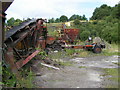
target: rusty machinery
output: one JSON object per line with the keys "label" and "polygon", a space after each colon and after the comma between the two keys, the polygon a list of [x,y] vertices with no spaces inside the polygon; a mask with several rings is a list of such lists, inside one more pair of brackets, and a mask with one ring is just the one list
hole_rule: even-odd
{"label": "rusty machinery", "polygon": [[[2,40],[3,55],[2,59],[6,62],[5,63],[9,65],[13,73],[15,73],[19,80],[20,78],[20,76],[18,70],[26,64],[42,50],[45,50],[46,52],[50,51],[48,49],[56,50],[60,50],[64,48],[85,49],[90,49],[94,51],[92,52],[98,53],[102,52],[101,51],[102,46],[98,45],[96,44],[98,43],[94,43],[86,45],[73,45],[74,42],[78,35],[80,30],[78,29],[67,29],[62,26],[62,28],[60,32],[61,33],[60,37],[56,38],[57,37],[49,36],[47,33],[47,27],[43,24],[46,23],[46,19],[31,19],[33,20],[28,20],[22,23],[18,26],[13,27],[13,28],[6,32],[5,37],[6,38]],[[0,14],[2,16],[3,24],[4,22],[5,14]],[[3,28],[3,34],[0,36],[4,35],[4,30]],[[66,45],[66,43],[71,45]]]}
{"label": "rusty machinery", "polygon": [[62,36],[57,39],[54,37],[47,35],[47,28],[43,23],[47,21],[44,19],[36,19],[38,20],[33,19],[31,20],[29,20],[22,23],[18,26],[13,27],[11,30],[7,31],[5,40],[3,45],[4,47],[4,54],[6,62],[11,65],[11,66],[14,71],[15,67],[17,69],[19,69],[27,63],[35,56],[39,53],[41,49],[45,50],[49,48],[53,49],[54,50],[59,50],[63,48],[67,48],[82,49],[91,49],[96,53],[100,53],[102,48],[95,43],[90,44],[86,45],[72,45],[66,46],[64,41],[68,40],[71,43],[73,43],[75,39],[76,39],[79,32],[79,29],[62,29],[63,33],[63,36]]}
{"label": "rusty machinery", "polygon": [[[47,35],[47,27],[43,23],[47,21],[44,19],[31,19],[33,20],[29,20],[22,23],[18,26],[13,27],[13,28],[6,32],[5,39],[3,45],[4,51],[3,49],[4,54],[5,55],[3,55],[6,62],[7,63],[10,65],[12,70],[15,71],[18,69],[19,69],[25,65],[27,63],[40,52],[41,49],[46,50],[49,48],[53,49],[54,50],[59,50],[63,48],[69,48],[80,49],[78,48],[85,49],[90,49],[94,51],[92,52],[99,53],[101,52],[101,46],[98,46],[97,43],[94,43],[86,45],[72,45],[75,40],[76,39],[78,35],[80,30],[78,29],[67,29],[63,27],[62,26],[61,33],[62,33],[61,37],[60,37],[56,39],[55,37]],[[67,40],[71,45],[67,46],[65,45],[66,43]]]}
{"label": "rusty machinery", "polygon": [[[4,49],[3,51],[4,53],[4,60],[5,60],[7,64],[9,64],[13,72],[19,69],[27,63],[35,56],[39,53],[41,49],[38,47],[42,47],[44,50],[45,46],[47,33],[47,30],[45,26],[43,25],[44,24],[42,23],[46,21],[42,19],[36,19],[38,20],[33,19],[22,23],[18,26],[13,27],[12,29],[7,32],[6,33],[6,37],[3,45]],[[42,44],[38,44],[40,43],[39,40],[40,42],[39,38],[40,39],[42,40]],[[37,48],[39,49],[36,49]]]}
{"label": "rusty machinery", "polygon": [[59,32],[60,35],[58,36],[61,36],[57,39],[62,41],[60,42],[64,42],[64,44],[60,44],[62,48],[68,48],[79,49],[83,49],[93,51],[95,53],[101,53],[103,47],[104,48],[105,48],[105,44],[93,43],[92,40],[88,40],[86,44],[84,45],[74,45],[75,39],[77,38],[80,31],[81,30],[77,29],[65,28],[65,24],[62,24],[62,28]]}

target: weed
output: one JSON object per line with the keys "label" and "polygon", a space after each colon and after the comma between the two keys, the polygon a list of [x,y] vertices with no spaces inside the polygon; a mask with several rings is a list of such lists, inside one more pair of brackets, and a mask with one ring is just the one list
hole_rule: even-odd
{"label": "weed", "polygon": [[33,73],[30,69],[30,71],[23,72],[27,74],[27,76],[22,78],[22,79],[23,80],[19,81],[25,85],[21,85],[24,86],[26,88],[30,88],[34,87],[32,83],[33,79]]}
{"label": "weed", "polygon": [[3,82],[3,87],[15,87],[15,85],[17,81],[15,76],[12,72],[11,74],[10,68],[7,67],[3,67],[2,69],[3,73],[3,77],[2,82],[3,80],[2,84]]}
{"label": "weed", "polygon": [[52,70],[52,68],[48,67],[48,70]]}
{"label": "weed", "polygon": [[44,51],[40,51],[39,54],[42,59],[45,59],[47,56],[46,52]]}
{"label": "weed", "polygon": [[69,56],[75,53],[75,49],[65,49],[67,55],[69,55]]}
{"label": "weed", "polygon": [[9,67],[4,67],[2,68],[3,72],[3,80],[2,84],[3,82],[3,87],[11,87],[24,88],[22,87],[28,88],[32,88],[33,86],[32,82],[33,80],[33,73],[32,72],[27,70],[28,69],[20,70],[19,73],[21,77],[21,79],[18,79],[18,77],[16,77],[16,75],[12,73]]}
{"label": "weed", "polygon": [[116,65],[120,66],[120,62],[116,62],[113,64],[118,64]]}
{"label": "weed", "polygon": [[120,55],[120,53],[118,52],[111,52],[108,50],[103,50],[101,54],[102,55],[109,56],[116,55]]}
{"label": "weed", "polygon": [[120,55],[120,52],[118,52],[118,45],[114,44],[113,45],[112,43],[110,48],[103,49],[102,53],[100,54],[107,56],[116,55]]}
{"label": "weed", "polygon": [[[118,77],[119,73],[118,75],[119,71],[118,73],[118,68],[105,68],[103,69],[105,73],[105,74],[101,76],[107,77],[105,76],[111,76],[107,78],[109,79],[107,80],[113,81],[119,84],[120,83],[119,80],[119,75]],[[114,84],[110,85],[106,85],[106,88],[115,88],[119,86],[115,84]]]}
{"label": "weed", "polygon": [[90,54],[89,53],[88,51],[84,51],[80,53],[79,56],[82,57],[86,57]]}
{"label": "weed", "polygon": [[107,79],[109,79],[115,81],[119,82],[118,81],[118,69],[116,68],[105,68],[103,69],[105,73],[103,76],[107,76],[110,75],[111,77]]}
{"label": "weed", "polygon": [[73,65],[72,62],[58,62],[60,65],[65,66],[72,66]]}
{"label": "weed", "polygon": [[85,66],[80,66],[77,68],[88,68]]}
{"label": "weed", "polygon": [[54,59],[58,59],[66,57],[66,53],[63,51],[58,51],[60,52],[55,52],[57,53],[53,52],[48,55],[49,58]]}

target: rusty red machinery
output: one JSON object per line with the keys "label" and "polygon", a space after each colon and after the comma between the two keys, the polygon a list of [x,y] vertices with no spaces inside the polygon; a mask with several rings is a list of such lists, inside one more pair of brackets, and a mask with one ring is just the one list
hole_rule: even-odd
{"label": "rusty red machinery", "polygon": [[67,28],[63,27],[66,25],[62,24],[62,28],[59,34],[62,34],[58,36],[60,36],[60,38],[57,38],[63,42],[65,43],[60,45],[62,46],[60,47],[64,48],[68,48],[79,49],[83,49],[87,50],[92,51],[95,53],[101,53],[103,47],[104,48],[105,48],[105,44],[95,43],[92,42],[92,38],[90,36],[88,39],[87,43],[84,45],[74,45],[74,44],[76,40],[76,38],[78,38],[80,31],[79,29],[75,29]]}
{"label": "rusty red machinery", "polygon": [[[13,27],[13,28],[6,32],[5,38],[3,44],[3,49],[4,47],[3,54],[3,59],[4,59],[6,63],[10,65],[12,71],[15,72],[25,65],[26,64],[42,50],[46,50],[44,51],[48,52],[50,48],[50,50],[60,50],[64,48],[84,49],[90,49],[94,51],[92,52],[99,53],[101,52],[101,46],[98,46],[97,43],[94,43],[86,45],[73,45],[74,42],[78,35],[80,31],[79,29],[67,29],[63,27],[62,28],[60,33],[62,34],[61,37],[57,38],[57,39],[54,37],[47,34],[48,33],[47,28],[44,24],[45,22],[46,24],[46,19],[41,19],[41,18],[39,19],[34,19],[28,20],[22,23],[18,26]],[[69,46],[65,45],[67,44],[71,44]]]}
{"label": "rusty red machinery", "polygon": [[62,40],[65,40],[67,44],[68,43],[73,44],[75,41],[80,31],[79,29],[64,29],[64,27],[62,31],[61,29],[62,36],[61,34]]}
{"label": "rusty red machinery", "polygon": [[72,45],[66,46],[64,41],[68,41],[67,40],[71,43],[75,42],[74,41],[77,37],[79,33],[79,29],[62,29],[63,33],[62,39],[61,37],[57,39],[55,37],[47,35],[47,27],[42,23],[46,23],[46,20],[44,19],[31,19],[33,20],[29,20],[22,23],[18,26],[13,27],[13,28],[8,31],[7,31],[5,40],[4,41],[3,48],[4,46],[4,58],[6,62],[7,63],[11,65],[11,69],[14,71],[18,70],[26,64],[42,50],[46,50],[45,51],[49,48],[53,49],[54,50],[60,50],[64,48],[84,49],[91,49],[96,53],[100,53],[102,48],[95,43],[94,43],[87,45]]}
{"label": "rusty red machinery", "polygon": [[72,44],[77,37],[80,31],[79,29],[64,29],[65,36],[66,34],[68,37],[69,42],[70,40],[70,44],[71,42]]}
{"label": "rusty red machinery", "polygon": [[[18,26],[13,27],[13,28],[6,33],[6,37],[4,43],[4,49],[5,49],[4,51],[5,59],[7,62],[8,63],[9,61],[9,64],[13,64],[13,63],[15,64],[11,66],[15,66],[18,70],[19,69],[23,66],[28,62],[35,56],[39,53],[41,49],[38,47],[40,47],[40,45],[42,45],[41,47],[44,49],[45,47],[46,36],[47,32],[46,27],[43,26],[43,24],[44,20],[42,19],[36,19],[38,20],[32,19],[34,20],[30,20],[22,23]],[[42,44],[39,43],[40,39],[42,40]],[[39,49],[36,50],[36,48],[39,48]]]}
{"label": "rusty red machinery", "polygon": [[12,2],[7,2],[9,3],[4,3],[3,6],[5,7],[3,12],[1,13],[0,14],[0,18],[2,18],[2,20],[1,20],[3,24],[1,25],[3,26],[1,30],[2,30],[0,34],[2,33],[2,41],[3,41],[1,47],[0,45],[0,50],[2,47],[2,58],[3,62],[9,66],[11,70],[16,76],[20,81],[21,77],[18,71],[40,52],[42,51],[40,50],[45,50],[48,55],[48,53],[49,50],[61,50],[65,48],[82,49],[89,49],[96,53],[100,53],[101,51],[101,46],[96,43],[89,44],[85,45],[73,45],[76,39],[77,38],[80,31],[79,29],[67,29],[62,26],[61,33],[60,37],[56,38],[57,37],[50,36],[46,33],[48,33],[47,28],[44,24],[45,22],[46,24],[46,19],[41,19],[43,18],[38,19],[34,19],[28,20],[24,22],[19,25],[14,27],[8,31],[6,33],[4,38],[4,28],[5,16],[6,14],[4,13],[5,11],[9,6]]}

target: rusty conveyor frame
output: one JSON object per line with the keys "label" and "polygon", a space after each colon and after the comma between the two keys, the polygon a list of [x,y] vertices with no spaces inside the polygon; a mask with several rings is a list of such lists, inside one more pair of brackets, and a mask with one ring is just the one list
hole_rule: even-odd
{"label": "rusty conveyor frame", "polygon": [[[5,61],[8,65],[9,65],[13,73],[17,73],[18,70],[26,64],[34,57],[40,52],[40,48],[39,50],[36,50],[37,46],[36,47],[38,32],[37,34],[38,29],[37,31],[36,28],[37,24],[35,19],[27,21],[26,21],[22,23],[18,26],[13,27],[13,28],[6,33],[6,38],[3,45],[5,46],[3,46],[4,48],[4,52],[3,50],[4,54],[3,53]],[[21,55],[18,51],[15,46],[20,42],[23,42],[23,45],[26,52],[27,50],[27,54],[23,55]],[[16,56],[18,57],[18,60],[16,60],[17,58],[14,57]],[[27,40],[25,39],[29,40],[28,42],[24,40]],[[31,41],[33,42],[30,42]]]}

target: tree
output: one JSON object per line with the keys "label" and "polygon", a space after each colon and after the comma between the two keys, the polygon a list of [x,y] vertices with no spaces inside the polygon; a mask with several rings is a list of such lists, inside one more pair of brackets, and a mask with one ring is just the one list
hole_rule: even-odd
{"label": "tree", "polygon": [[22,24],[22,20],[18,19],[16,19],[14,23],[14,26],[16,26],[20,24],[21,22]]}
{"label": "tree", "polygon": [[81,20],[87,20],[87,19],[84,14],[81,18]]}
{"label": "tree", "polygon": [[60,18],[61,23],[62,22],[64,22],[68,21],[68,17],[64,15],[63,14]]}
{"label": "tree", "polygon": [[84,41],[90,36],[90,32],[88,31],[82,31],[84,32],[80,33],[80,37],[82,41]]}
{"label": "tree", "polygon": [[54,23],[55,21],[53,17],[52,19],[47,20],[50,22],[48,23]]}
{"label": "tree", "polygon": [[7,25],[10,26],[14,26],[15,19],[13,17],[7,20]]}
{"label": "tree", "polygon": [[101,7],[95,9],[93,13],[93,16],[90,18],[93,20],[100,20],[104,18],[105,17],[109,16],[111,14],[112,8],[111,7],[106,5],[107,4],[103,4],[102,6],[101,4]]}
{"label": "tree", "polygon": [[73,25],[79,25],[80,23],[81,22],[77,19],[76,20],[75,19],[73,23],[75,24]]}
{"label": "tree", "polygon": [[18,19],[15,20],[13,17],[7,20],[7,25],[10,26],[16,26],[23,22],[22,20]]}
{"label": "tree", "polygon": [[119,19],[120,19],[120,4],[119,2],[116,6],[115,4],[115,8],[114,6],[113,9],[111,13],[112,15],[112,17]]}
{"label": "tree", "polygon": [[80,20],[80,16],[75,14],[73,15],[69,18],[70,21],[73,20],[77,19]]}
{"label": "tree", "polygon": [[59,23],[60,21],[60,19],[58,18],[56,18],[55,23]]}

